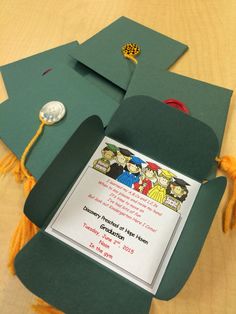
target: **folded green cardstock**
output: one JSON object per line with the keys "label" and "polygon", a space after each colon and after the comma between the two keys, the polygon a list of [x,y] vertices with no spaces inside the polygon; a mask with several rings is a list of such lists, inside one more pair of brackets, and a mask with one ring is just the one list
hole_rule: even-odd
{"label": "folded green cardstock", "polygon": [[121,49],[123,45],[130,42],[138,44],[141,49],[141,53],[137,58],[138,62],[144,64],[151,60],[156,67],[162,69],[167,69],[187,50],[187,46],[181,43],[155,31],[125,17],[120,17],[120,18],[85,42],[72,54],[78,61],[82,63],[90,69],[113,83],[123,90],[127,89],[130,79],[135,68],[135,64],[123,56]]}
{"label": "folded green cardstock", "polygon": [[[216,136],[211,128],[198,120],[167,106],[152,98],[144,96],[128,97],[120,106],[109,123],[105,133],[100,119],[94,115],[82,123],[40,179],[28,198],[25,205],[25,214],[42,229],[18,254],[15,261],[15,266],[17,275],[25,286],[38,296],[68,314],[86,313],[91,314],[131,314],[148,314],[152,295],[121,276],[55,238],[44,231],[71,187],[83,169],[105,135],[145,154],[201,182],[208,174],[214,163],[214,159],[219,149]],[[154,296],[160,299],[168,300],[177,294],[188,278],[196,262],[225,188],[226,182],[225,178],[219,177],[201,185],[201,186],[178,242],[172,255],[157,292]]]}
{"label": "folded green cardstock", "polygon": [[30,85],[36,80],[46,73],[49,70],[54,69],[60,65],[67,65],[71,67],[75,66],[75,61],[70,55],[71,53],[76,51],[78,47],[78,43],[79,42],[75,41],[49,50],[48,50],[12,63],[1,66],[0,68],[9,97],[15,97],[15,93],[22,92]]}
{"label": "folded green cardstock", "polygon": [[100,116],[106,126],[119,105],[109,97],[85,79],[73,69],[65,65],[66,66],[58,66],[47,74],[32,82],[31,86],[18,93],[17,97],[13,97],[1,104],[0,109],[0,137],[19,159],[30,140],[34,135],[38,128],[40,123],[39,118],[39,112],[45,103],[55,100],[62,102],[66,108],[66,115],[63,120],[56,124],[51,126],[46,126],[41,136],[30,152],[26,165],[30,172],[38,179],[47,168],[80,124],[89,116],[93,114]]}
{"label": "folded green cardstock", "polygon": [[221,144],[224,132],[230,101],[232,94],[232,90],[213,85],[208,83],[159,69],[151,62],[145,65],[140,62],[137,66],[131,80],[125,96],[126,98],[140,94],[150,96],[156,99],[163,101],[167,99],[173,98],[183,102],[189,108],[191,116],[205,123],[211,127],[215,133],[220,144]]}

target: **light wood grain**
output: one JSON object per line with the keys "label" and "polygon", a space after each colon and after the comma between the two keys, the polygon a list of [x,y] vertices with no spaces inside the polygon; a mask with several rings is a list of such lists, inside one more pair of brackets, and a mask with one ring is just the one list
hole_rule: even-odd
{"label": "light wood grain", "polygon": [[[120,16],[125,15],[169,36],[186,43],[191,48],[171,69],[172,71],[209,82],[234,89],[236,84],[236,0],[161,0],[157,1],[125,0],[89,0],[39,0],[0,0],[0,64],[2,65],[76,39],[81,43]],[[153,301],[150,313],[181,314],[236,314],[236,232],[224,235],[221,229],[221,216],[232,186],[229,185],[220,206],[197,264],[188,282],[176,298],[167,302]],[[9,240],[22,208],[24,200],[21,186],[14,182],[12,177],[7,176],[0,179],[0,313],[5,314],[27,314],[32,313],[30,306],[34,298],[31,293],[26,290],[17,279],[9,275],[6,268]],[[235,96],[233,96],[229,113],[221,154],[236,154],[236,119]],[[6,99],[7,95],[0,81],[0,101]],[[0,158],[8,149],[0,142]]]}

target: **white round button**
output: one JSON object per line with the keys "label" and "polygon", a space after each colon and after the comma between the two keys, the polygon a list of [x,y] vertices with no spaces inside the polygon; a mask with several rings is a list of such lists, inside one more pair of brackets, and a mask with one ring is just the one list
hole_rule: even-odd
{"label": "white round button", "polygon": [[65,107],[62,102],[56,101],[50,101],[44,105],[40,111],[39,116],[41,121],[45,122],[46,124],[51,125],[56,123],[60,121],[65,115],[66,111]]}

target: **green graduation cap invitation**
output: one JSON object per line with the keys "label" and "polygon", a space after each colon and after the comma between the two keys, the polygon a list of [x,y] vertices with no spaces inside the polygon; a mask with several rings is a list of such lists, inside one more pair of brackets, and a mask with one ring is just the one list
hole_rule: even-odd
{"label": "green graduation cap invitation", "polygon": [[17,93],[24,93],[24,90],[35,81],[43,75],[47,74],[50,70],[54,69],[60,65],[67,65],[71,67],[75,66],[75,61],[70,55],[71,53],[76,51],[78,47],[78,42],[75,41],[49,50],[48,50],[12,63],[1,66],[0,68],[9,97],[15,97]]}
{"label": "green graduation cap invitation", "polygon": [[127,44],[133,43],[139,47],[139,52],[136,56],[137,61],[144,64],[148,61],[151,61],[157,68],[164,69],[168,68],[187,50],[187,46],[181,43],[155,31],[140,24],[126,17],[121,17],[99,32],[79,46],[77,50],[72,54],[76,59],[87,67],[123,90],[127,89],[129,82],[136,65],[135,63],[123,56],[122,47]]}
{"label": "green graduation cap invitation", "polygon": [[204,182],[214,163],[219,150],[218,140],[213,130],[206,124],[198,120],[147,96],[129,97],[123,102],[111,119],[105,131],[101,119],[95,116],[90,117],[82,123],[40,179],[25,203],[25,213],[41,230],[18,254],[15,261],[16,273],[25,286],[37,295],[66,313],[131,314],[129,313],[148,314],[152,296],[167,300],[175,296],[185,283],[197,260],[227,182],[223,176]]}
{"label": "green graduation cap invitation", "polygon": [[42,136],[33,147],[28,157],[26,165],[29,170],[36,179],[40,177],[80,124],[89,116],[93,114],[99,115],[106,126],[113,114],[117,109],[119,104],[113,100],[99,89],[85,79],[77,72],[73,68],[63,65],[56,68],[49,72],[46,76],[42,76],[33,82],[30,87],[26,88],[16,97],[10,99],[1,104],[0,109],[0,137],[14,154],[20,159],[26,147],[40,125],[39,114],[42,107],[47,103],[52,101],[56,101],[60,102],[64,105],[66,113],[64,118],[57,124],[50,126],[45,126]]}

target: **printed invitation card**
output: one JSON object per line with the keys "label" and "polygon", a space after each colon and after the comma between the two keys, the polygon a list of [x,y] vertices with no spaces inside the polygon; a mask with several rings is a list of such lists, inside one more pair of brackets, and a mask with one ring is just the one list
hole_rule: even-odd
{"label": "printed invitation card", "polygon": [[195,199],[201,184],[179,172],[128,147],[106,136],[100,144],[65,199],[48,225],[45,231],[108,268],[150,292],[155,294],[157,290]]}

